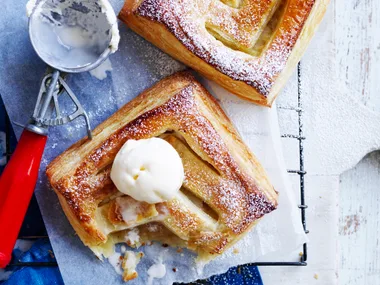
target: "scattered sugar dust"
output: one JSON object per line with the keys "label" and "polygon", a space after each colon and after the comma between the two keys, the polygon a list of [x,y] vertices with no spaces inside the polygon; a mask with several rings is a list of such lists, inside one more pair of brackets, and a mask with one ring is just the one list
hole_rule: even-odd
{"label": "scattered sugar dust", "polygon": [[92,75],[92,76],[100,80],[105,80],[103,79],[107,78],[107,72],[111,72],[113,70],[111,62],[109,58],[107,58],[103,63],[96,68],[88,72]]}

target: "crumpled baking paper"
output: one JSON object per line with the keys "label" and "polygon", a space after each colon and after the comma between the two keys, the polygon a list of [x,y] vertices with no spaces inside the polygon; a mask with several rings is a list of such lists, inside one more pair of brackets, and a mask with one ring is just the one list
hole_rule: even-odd
{"label": "crumpled baking paper", "polygon": [[[202,82],[218,100],[233,122],[246,142],[263,164],[280,196],[278,209],[264,217],[252,231],[229,251],[204,267],[203,271],[196,269],[193,262],[193,255],[185,250],[182,255],[170,248],[164,248],[158,244],[144,248],[145,256],[137,267],[140,277],[129,284],[147,284],[147,269],[161,256],[167,272],[164,278],[154,280],[154,284],[169,284],[176,281],[181,282],[191,281],[227,271],[231,266],[257,261],[297,261],[299,248],[306,240],[302,226],[296,197],[289,183],[283,158],[276,107],[270,109],[256,106],[236,98],[215,84],[201,78]],[[164,77],[184,68],[183,66],[119,23],[121,38],[119,51],[110,57],[113,70],[103,82],[86,73],[70,75],[67,82],[88,112],[92,125],[96,126],[145,89]],[[50,161],[77,140],[86,135],[84,121],[79,119],[64,126],[50,128],[48,142],[41,166],[39,180],[35,191],[61,273],[66,284],[122,284],[121,278],[109,263],[100,261],[80,241],[62,211],[55,193],[50,188],[45,177],[45,168]],[[32,113],[39,88],[40,81],[47,66],[38,58],[31,45],[28,34],[28,20],[25,13],[25,1],[3,0],[0,14],[0,92],[12,121],[25,124]],[[62,109],[73,111],[69,101],[62,100]],[[124,2],[120,1],[111,1],[117,13]],[[18,137],[23,130],[14,125]],[[174,266],[177,270],[173,273]]]}

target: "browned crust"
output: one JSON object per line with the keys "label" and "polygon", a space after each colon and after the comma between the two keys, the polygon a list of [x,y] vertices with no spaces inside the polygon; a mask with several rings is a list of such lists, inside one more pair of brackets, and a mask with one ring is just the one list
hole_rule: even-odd
{"label": "browned crust", "polygon": [[[209,79],[214,81],[236,95],[260,105],[271,106],[275,98],[280,91],[304,52],[306,47],[324,14],[329,0],[287,0],[287,6],[282,20],[276,29],[269,45],[260,56],[242,55],[241,51],[234,51],[227,47],[220,47],[220,42],[210,40],[213,53],[208,50],[203,42],[197,42],[193,37],[182,25],[181,17],[164,8],[162,4],[171,0],[127,0],[118,17],[127,24],[133,30],[172,56],[198,71]],[[219,54],[227,50],[230,57],[245,68],[238,72],[233,68],[214,54],[216,49]],[[251,14],[255,10],[246,12]],[[251,0],[247,2],[254,2],[257,0]]]}
{"label": "browned crust", "polygon": [[[92,140],[84,139],[75,144],[54,160],[47,168],[47,176],[71,224],[86,245],[97,245],[106,241],[107,237],[96,223],[95,213],[99,203],[117,192],[109,177],[109,167],[118,151],[126,140],[147,138],[160,135],[169,130],[178,132],[197,155],[217,169],[231,184],[218,195],[213,195],[214,203],[221,213],[228,213],[226,201],[236,203],[236,216],[221,218],[220,223],[224,223],[224,232],[200,231],[203,221],[194,216],[175,201],[166,202],[171,219],[164,220],[164,224],[177,234],[194,235],[186,237],[194,246],[207,248],[210,254],[219,253],[252,227],[255,222],[265,214],[274,210],[277,205],[277,195],[270,183],[262,167],[243,142],[226,115],[210,94],[187,72],[181,72],[164,79],[132,100],[94,130]],[[186,231],[190,224],[186,220],[194,224],[195,232]],[[113,221],[121,217],[112,216]]]}

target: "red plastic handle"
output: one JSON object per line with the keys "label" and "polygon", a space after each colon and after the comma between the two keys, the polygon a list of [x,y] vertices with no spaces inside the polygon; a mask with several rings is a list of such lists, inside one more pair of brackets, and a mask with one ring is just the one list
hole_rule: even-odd
{"label": "red plastic handle", "polygon": [[5,169],[0,179],[0,268],[5,268],[10,261],[12,252],[33,192],[37,181],[39,168],[45,145],[47,140],[47,136],[39,135],[24,129],[17,147]]}

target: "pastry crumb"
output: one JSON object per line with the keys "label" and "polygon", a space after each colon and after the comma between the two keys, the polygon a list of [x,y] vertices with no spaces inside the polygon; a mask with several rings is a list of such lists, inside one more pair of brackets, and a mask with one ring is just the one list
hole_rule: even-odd
{"label": "pastry crumb", "polygon": [[175,268],[172,268],[173,273],[174,272],[177,272],[177,268],[173,267]]}
{"label": "pastry crumb", "polygon": [[125,234],[125,241],[129,247],[138,248],[141,246],[139,231],[139,229],[138,228],[134,228],[130,230]]}
{"label": "pastry crumb", "polygon": [[303,256],[303,252],[299,252],[299,256],[302,257]]}
{"label": "pastry crumb", "polygon": [[314,274],[314,279],[318,280],[318,276],[319,278],[318,274]]}
{"label": "pastry crumb", "polygon": [[178,248],[176,251],[178,252],[176,253],[182,253],[183,251],[183,249],[182,248]]}
{"label": "pastry crumb", "polygon": [[234,254],[238,254],[239,252],[240,251],[236,248],[234,248],[233,251]]}
{"label": "pastry crumb", "polygon": [[127,282],[128,281],[132,280],[138,277],[138,272],[137,274],[136,268],[141,259],[144,255],[144,253],[142,252],[138,252],[136,253],[132,251],[126,251],[124,255],[122,263],[123,275],[123,281]]}

